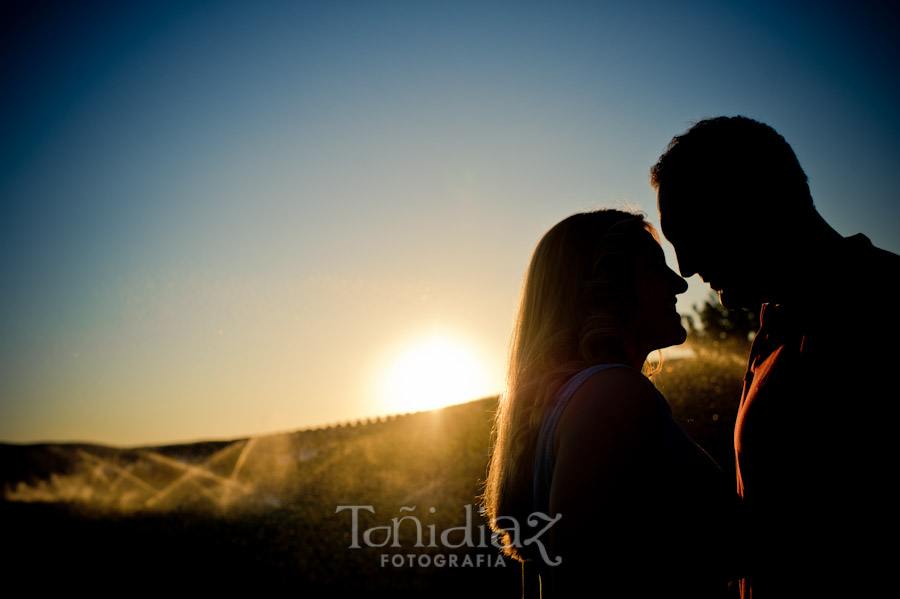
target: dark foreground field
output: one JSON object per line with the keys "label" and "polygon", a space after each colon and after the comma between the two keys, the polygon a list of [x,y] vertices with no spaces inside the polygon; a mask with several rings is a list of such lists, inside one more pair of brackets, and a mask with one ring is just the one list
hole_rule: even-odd
{"label": "dark foreground field", "polygon": [[[342,592],[369,597],[521,596],[519,565],[498,556],[476,507],[488,457],[491,421],[497,398],[487,398],[445,409],[332,428],[227,441],[175,446],[124,449],[91,445],[0,445],[0,510],[6,553],[3,564],[7,582],[20,581],[27,590],[125,594],[144,589],[156,591],[285,591],[303,597],[327,596]],[[733,472],[732,430],[743,371],[743,356],[724,352],[702,352],[696,358],[667,362],[655,380],[683,425],[729,472]],[[393,536],[392,519],[400,519],[398,539]]]}

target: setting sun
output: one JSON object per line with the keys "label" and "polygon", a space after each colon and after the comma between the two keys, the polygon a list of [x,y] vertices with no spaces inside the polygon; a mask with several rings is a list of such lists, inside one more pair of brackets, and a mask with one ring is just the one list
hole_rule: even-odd
{"label": "setting sun", "polygon": [[388,413],[401,413],[428,410],[475,399],[499,392],[491,387],[491,381],[486,367],[466,345],[441,336],[434,336],[410,347],[399,355],[385,373],[382,393]]}

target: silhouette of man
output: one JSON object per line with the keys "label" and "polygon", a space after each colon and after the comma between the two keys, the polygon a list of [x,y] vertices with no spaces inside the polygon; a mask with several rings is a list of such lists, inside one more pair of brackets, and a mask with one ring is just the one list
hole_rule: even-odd
{"label": "silhouette of man", "polygon": [[816,212],[804,173],[790,145],[771,127],[744,117],[720,117],[699,122],[672,141],[651,172],[651,183],[656,190],[661,229],[675,249],[682,276],[697,274],[719,293],[721,304],[730,309],[762,307],[760,329],[753,342],[735,429],[736,479],[744,510],[733,548],[742,563],[740,587],[744,598],[841,596],[858,597],[887,595],[895,565],[886,544],[892,543],[898,528],[892,499],[897,392],[889,370],[900,336],[900,320],[894,307],[900,282],[900,256],[877,248],[862,234],[844,238]]}

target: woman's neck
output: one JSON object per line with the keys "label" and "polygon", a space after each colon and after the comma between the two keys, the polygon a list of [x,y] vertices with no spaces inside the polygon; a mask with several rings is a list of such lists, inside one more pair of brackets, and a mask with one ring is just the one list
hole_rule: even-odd
{"label": "woman's neck", "polygon": [[625,342],[625,348],[626,358],[625,363],[639,371],[641,371],[647,359],[647,357],[654,348],[650,348],[642,347],[638,344],[632,344]]}

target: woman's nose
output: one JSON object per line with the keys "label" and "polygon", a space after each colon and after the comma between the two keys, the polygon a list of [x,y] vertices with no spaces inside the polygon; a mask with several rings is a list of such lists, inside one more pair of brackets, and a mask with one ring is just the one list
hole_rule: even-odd
{"label": "woman's nose", "polygon": [[676,294],[680,294],[685,292],[689,288],[686,280],[670,269],[673,279],[673,288]]}

